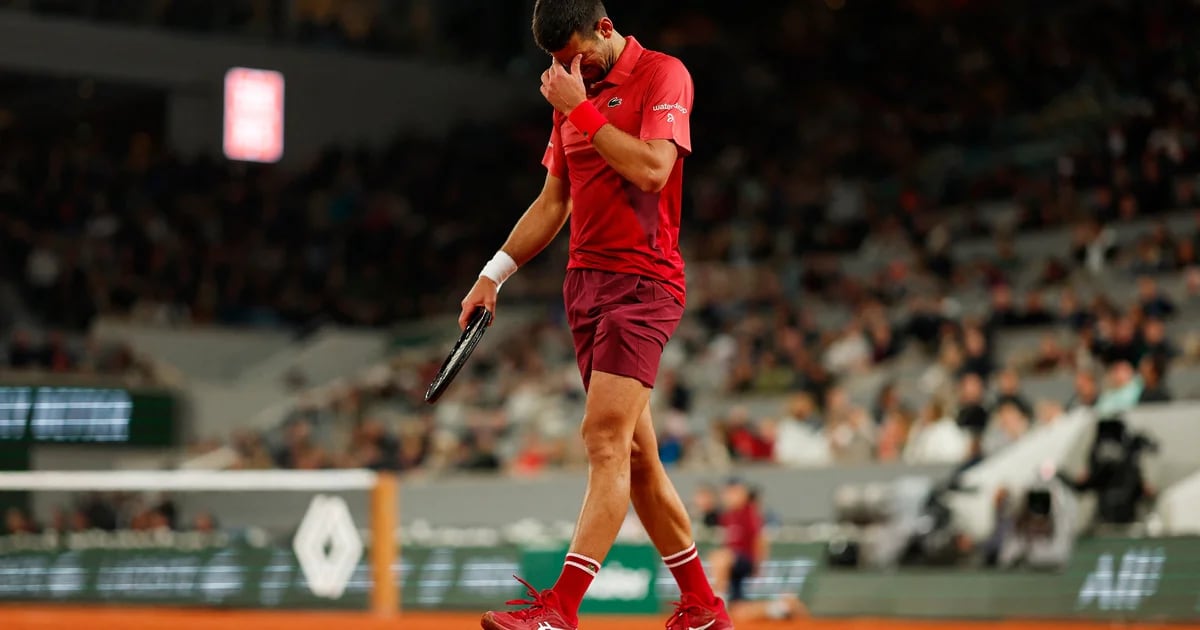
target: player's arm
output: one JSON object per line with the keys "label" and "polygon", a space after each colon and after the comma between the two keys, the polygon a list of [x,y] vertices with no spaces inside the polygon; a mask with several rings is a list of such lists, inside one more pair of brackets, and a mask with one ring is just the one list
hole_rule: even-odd
{"label": "player's arm", "polygon": [[674,142],[664,139],[656,139],[645,141],[628,134],[611,124],[605,124],[596,133],[592,142],[597,151],[613,169],[644,192],[657,193],[665,187],[678,156],[678,150]]}
{"label": "player's arm", "polygon": [[678,61],[661,64],[650,81],[642,111],[642,122],[637,137],[609,123],[602,113],[588,101],[580,70],[580,57],[576,56],[569,71],[555,63],[543,74],[541,91],[547,100],[587,137],[597,151],[615,171],[645,192],[658,192],[664,188],[673,170],[678,156],[690,153],[690,127],[687,119],[692,105],[693,89],[690,75]]}
{"label": "player's arm", "polygon": [[570,215],[569,188],[565,181],[553,173],[548,173],[542,191],[517,222],[504,244],[490,262],[486,265],[467,296],[462,301],[459,323],[464,329],[476,307],[483,306],[495,314],[497,296],[500,285],[520,267],[540,253],[557,235]]}

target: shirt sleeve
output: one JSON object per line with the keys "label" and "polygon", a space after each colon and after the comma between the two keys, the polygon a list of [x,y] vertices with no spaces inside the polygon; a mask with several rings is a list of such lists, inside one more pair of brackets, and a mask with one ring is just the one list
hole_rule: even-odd
{"label": "shirt sleeve", "polygon": [[679,60],[673,58],[661,64],[647,89],[639,138],[643,140],[664,139],[672,140],[677,146],[682,156],[691,153],[690,129],[690,118],[693,102],[693,83],[689,72]]}
{"label": "shirt sleeve", "polygon": [[561,126],[564,118],[559,116],[556,112],[553,118],[553,124],[549,141],[543,156],[542,163],[550,174],[561,179],[565,177],[567,172],[565,151],[563,145],[561,133]]}
{"label": "shirt sleeve", "polygon": [[752,535],[756,538],[761,535],[765,525],[764,518],[762,514],[756,510],[752,511],[749,519],[751,528]]}

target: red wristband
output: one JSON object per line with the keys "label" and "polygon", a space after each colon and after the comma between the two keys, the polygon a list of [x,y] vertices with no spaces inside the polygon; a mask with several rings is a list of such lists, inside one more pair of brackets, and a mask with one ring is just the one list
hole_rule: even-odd
{"label": "red wristband", "polygon": [[589,142],[593,141],[595,135],[599,129],[609,122],[603,114],[589,101],[584,101],[572,110],[568,115],[568,119],[585,137]]}

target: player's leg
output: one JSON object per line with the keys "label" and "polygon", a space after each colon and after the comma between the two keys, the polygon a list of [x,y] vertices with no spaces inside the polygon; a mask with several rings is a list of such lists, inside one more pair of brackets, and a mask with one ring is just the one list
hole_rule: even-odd
{"label": "player's leg", "polygon": [[682,306],[657,282],[634,275],[579,269],[568,270],[563,295],[575,343],[580,372],[588,394],[582,433],[589,462],[588,486],[570,549],[555,587],[540,594],[530,588],[533,598],[526,610],[509,613],[485,613],[482,625],[489,630],[538,630],[543,622],[567,630],[576,627],[579,603],[612,545],[629,509],[631,476],[630,461],[635,428],[649,398],[663,348],[681,318]]}
{"label": "player's leg", "polygon": [[685,506],[658,455],[658,444],[648,404],[640,415],[634,434],[631,456],[632,503],[651,541],[664,558],[674,557],[693,546],[693,534],[690,519]]}
{"label": "player's leg", "polygon": [[733,551],[725,547],[721,547],[710,552],[708,557],[712,580],[712,586],[714,591],[724,597],[729,597],[730,580],[735,559],[735,555]]}
{"label": "player's leg", "polygon": [[658,455],[658,445],[649,406],[642,413],[635,431],[631,462],[632,489],[631,496],[635,510],[650,538],[674,576],[682,594],[688,594],[710,605],[716,605],[714,594],[695,544],[691,522],[685,506]]}
{"label": "player's leg", "polygon": [[753,559],[736,552],[732,552],[733,560],[728,573],[729,577],[729,602],[734,603],[744,601],[746,597],[745,587],[748,580],[754,573],[756,568]]}
{"label": "player's leg", "polygon": [[586,493],[563,570],[553,589],[557,593],[565,612],[576,613],[587,589],[614,542],[627,513],[630,502],[630,462],[633,433],[642,409],[646,406],[650,390],[636,379],[593,370],[581,432],[589,464]]}
{"label": "player's leg", "polygon": [[552,588],[541,593],[529,587],[531,598],[525,610],[514,612],[488,612],[483,616],[482,625],[486,630],[532,630],[537,629],[572,630],[578,626],[578,610],[586,592],[613,544],[628,511],[630,500],[630,458],[634,428],[649,398],[650,389],[637,379],[592,370],[581,432],[589,462],[587,488],[573,537],[559,577]]}
{"label": "player's leg", "polygon": [[729,630],[734,626],[723,604],[714,594],[695,544],[690,520],[685,506],[658,455],[658,445],[648,404],[642,411],[635,429],[631,454],[631,498],[635,509],[652,542],[675,578],[681,592],[680,606],[668,624],[668,628],[711,628],[717,630]]}
{"label": "player's leg", "polygon": [[581,432],[589,465],[586,495],[571,545],[572,551],[603,561],[612,545],[628,511],[630,500],[630,463],[632,439],[638,419],[651,391],[636,379],[595,371],[592,375]]}

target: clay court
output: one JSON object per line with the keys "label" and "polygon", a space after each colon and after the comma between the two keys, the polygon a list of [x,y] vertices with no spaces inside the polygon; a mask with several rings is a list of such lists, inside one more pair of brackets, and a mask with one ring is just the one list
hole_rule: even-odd
{"label": "clay court", "polygon": [[[388,619],[356,614],[312,612],[263,612],[151,609],[38,607],[0,607],[0,627],[4,630],[354,630],[473,630],[479,627],[475,614],[414,614]],[[739,624],[739,630],[771,630],[789,628],[820,630],[899,630],[1001,628],[1036,630],[1093,630],[1123,628],[1138,629],[1169,629],[1200,628],[1200,624],[1134,623],[1101,622],[1091,623],[1060,621],[1041,622],[1027,621],[997,622],[881,620],[877,619],[823,620],[807,620]],[[583,627],[587,630],[661,630],[664,620],[660,618],[586,617]]]}

